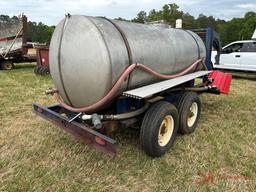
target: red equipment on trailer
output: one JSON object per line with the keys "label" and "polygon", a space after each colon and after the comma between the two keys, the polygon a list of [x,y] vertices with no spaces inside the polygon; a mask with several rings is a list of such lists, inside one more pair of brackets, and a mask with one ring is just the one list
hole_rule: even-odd
{"label": "red equipment on trailer", "polygon": [[37,64],[35,68],[34,69],[35,74],[37,74],[44,75],[49,74],[50,70],[49,69],[49,47],[47,46],[36,46],[37,60]]}

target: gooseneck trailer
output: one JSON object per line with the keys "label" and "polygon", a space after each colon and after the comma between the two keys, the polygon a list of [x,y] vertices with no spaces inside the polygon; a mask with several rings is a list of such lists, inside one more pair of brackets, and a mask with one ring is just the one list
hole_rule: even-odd
{"label": "gooseneck trailer", "polygon": [[[116,142],[112,137],[114,131],[118,128],[131,127],[135,125],[140,127],[140,141],[142,149],[150,156],[158,157],[167,152],[175,140],[177,133],[186,134],[192,133],[195,129],[199,120],[202,106],[199,94],[204,93],[218,94],[223,93],[228,94],[232,75],[212,70],[209,53],[214,40],[212,31],[208,29],[204,31],[203,38],[191,31],[187,30],[167,28],[151,25],[145,25],[112,20],[102,17],[75,16],[67,15],[56,28],[51,41],[50,50],[50,68],[55,88],[45,91],[55,96],[58,104],[51,106],[42,106],[36,103],[33,104],[33,111],[38,115],[50,121],[68,132],[110,155],[117,155]],[[194,79],[201,79],[199,82]]]}

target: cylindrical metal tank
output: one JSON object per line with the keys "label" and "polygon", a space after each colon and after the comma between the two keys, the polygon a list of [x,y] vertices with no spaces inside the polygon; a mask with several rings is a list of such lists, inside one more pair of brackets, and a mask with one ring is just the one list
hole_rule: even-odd
{"label": "cylindrical metal tank", "polygon": [[[92,17],[75,15],[73,16],[68,16],[59,23],[53,34],[50,46],[50,69],[53,81],[61,96],[66,103],[76,107],[88,106],[95,103],[105,96],[125,69],[132,63],[141,63],[162,74],[175,74],[188,67],[199,58],[204,58],[206,53],[204,44],[200,37],[194,33],[190,31],[179,29],[157,27],[153,25],[148,25],[105,19],[107,18]],[[123,91],[151,83],[161,80],[139,69],[135,69],[121,86],[117,95]]]}

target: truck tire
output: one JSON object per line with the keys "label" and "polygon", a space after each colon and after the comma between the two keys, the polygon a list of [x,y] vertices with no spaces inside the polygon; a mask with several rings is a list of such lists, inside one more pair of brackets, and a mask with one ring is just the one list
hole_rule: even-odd
{"label": "truck tire", "polygon": [[180,99],[178,103],[177,108],[179,115],[179,127],[178,132],[182,134],[188,134],[192,133],[196,129],[198,121],[199,121],[201,112],[201,101],[197,93],[193,92],[185,92]]}
{"label": "truck tire", "polygon": [[6,60],[8,61],[3,61],[1,64],[1,69],[6,70],[12,70],[14,68],[14,64],[10,61]]}
{"label": "truck tire", "polygon": [[159,157],[166,153],[174,143],[177,134],[178,128],[178,112],[175,106],[165,101],[161,101],[152,105],[146,113],[143,119],[141,127],[140,136],[140,140],[142,148],[146,154],[152,157]]}

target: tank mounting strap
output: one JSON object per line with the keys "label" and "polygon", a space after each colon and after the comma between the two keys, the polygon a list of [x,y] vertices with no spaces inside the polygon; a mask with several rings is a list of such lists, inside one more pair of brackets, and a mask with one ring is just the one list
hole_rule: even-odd
{"label": "tank mounting strap", "polygon": [[123,31],[116,23],[109,19],[105,17],[98,17],[104,19],[111,23],[119,32],[125,44],[127,50],[129,62],[129,65],[133,64],[133,59],[130,45],[124,32]]}
{"label": "tank mounting strap", "polygon": [[[104,19],[111,23],[119,32],[123,40],[127,51],[129,63],[129,65],[132,65],[133,63],[133,58],[130,45],[126,36],[122,29],[114,22],[111,20],[105,17],[98,17]],[[131,74],[129,74],[128,79],[127,85],[126,87],[126,91],[129,87],[131,76]]]}
{"label": "tank mounting strap", "polygon": [[65,27],[67,23],[67,18],[68,20],[67,15],[64,20],[63,25],[61,31],[60,41],[58,42],[60,42],[58,48],[58,54],[57,52],[58,56],[57,54],[58,60],[58,68],[60,80],[64,94],[71,106],[73,106],[73,105],[70,98],[69,97],[67,93],[66,88],[65,86],[62,72],[61,57],[62,41],[64,34]]}

